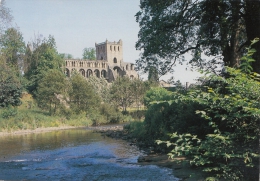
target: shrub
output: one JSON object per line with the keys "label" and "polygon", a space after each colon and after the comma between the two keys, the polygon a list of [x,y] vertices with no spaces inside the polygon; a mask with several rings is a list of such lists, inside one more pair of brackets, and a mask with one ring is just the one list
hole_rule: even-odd
{"label": "shrub", "polygon": [[174,147],[170,154],[172,156],[183,155],[189,158],[192,165],[203,167],[203,170],[216,180],[222,178],[229,180],[256,180],[258,177],[257,172],[259,165],[259,141],[260,101],[260,83],[249,75],[242,73],[238,70],[228,68],[225,77],[213,75],[209,77],[205,87],[191,92],[186,95],[179,95],[178,100],[182,105],[188,100],[199,105],[196,112],[193,113],[194,116],[200,115],[199,125],[200,123],[206,131],[205,134],[198,134],[200,127],[195,128],[197,134],[192,133],[189,128],[189,123],[186,132],[176,132],[172,134],[169,141],[156,141],[159,143],[166,143],[166,145]]}

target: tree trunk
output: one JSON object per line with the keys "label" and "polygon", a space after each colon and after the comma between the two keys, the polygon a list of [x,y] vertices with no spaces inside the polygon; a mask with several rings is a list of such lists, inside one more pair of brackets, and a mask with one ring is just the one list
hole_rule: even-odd
{"label": "tree trunk", "polygon": [[[250,41],[257,37],[260,38],[260,0],[246,0],[246,9],[245,7],[246,13],[245,19],[246,23],[246,26],[247,40]],[[259,73],[260,73],[260,41],[258,42],[251,47],[254,48],[255,48],[257,52],[253,55],[253,57],[256,61],[252,63],[253,71]]]}

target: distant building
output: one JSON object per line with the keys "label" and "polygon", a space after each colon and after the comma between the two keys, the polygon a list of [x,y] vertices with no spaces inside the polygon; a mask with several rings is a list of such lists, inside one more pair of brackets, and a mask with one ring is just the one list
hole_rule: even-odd
{"label": "distant building", "polygon": [[122,76],[127,76],[131,79],[136,78],[138,78],[138,74],[135,70],[134,65],[133,63],[128,63],[123,61],[123,44],[121,39],[117,42],[110,42],[106,40],[105,42],[101,43],[95,44],[96,50],[96,59],[98,60],[89,60],[71,59],[65,60],[66,67],[65,69],[66,75],[70,77],[72,72],[76,71],[80,72],[83,76],[87,78],[90,76],[94,75],[100,78],[100,77],[104,77],[108,82],[110,82],[114,81],[117,77]]}

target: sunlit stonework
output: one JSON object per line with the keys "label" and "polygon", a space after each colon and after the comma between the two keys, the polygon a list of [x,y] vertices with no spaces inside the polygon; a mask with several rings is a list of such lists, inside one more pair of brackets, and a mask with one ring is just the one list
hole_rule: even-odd
{"label": "sunlit stonework", "polygon": [[131,79],[136,78],[138,78],[138,75],[134,68],[134,64],[132,63],[124,62],[123,59],[123,44],[121,39],[117,42],[110,42],[106,40],[106,41],[101,43],[95,44],[96,50],[96,59],[98,60],[92,60],[70,59],[66,60],[66,70],[65,68],[66,75],[70,77],[73,71],[77,71],[81,73],[82,75],[83,76],[87,78],[93,75],[94,75],[100,78],[100,77],[104,77],[108,82],[112,82],[113,81],[119,76],[127,76]]}

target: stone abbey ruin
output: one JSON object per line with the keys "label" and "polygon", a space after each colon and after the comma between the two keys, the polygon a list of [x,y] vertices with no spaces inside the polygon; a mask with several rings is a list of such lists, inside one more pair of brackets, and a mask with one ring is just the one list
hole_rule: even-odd
{"label": "stone abbey ruin", "polygon": [[117,77],[122,76],[127,76],[131,79],[136,78],[138,78],[138,75],[134,68],[134,64],[132,63],[128,63],[123,61],[123,44],[121,39],[117,42],[110,42],[106,40],[106,41],[101,43],[95,44],[96,52],[96,60],[91,60],[71,59],[65,60],[66,62],[65,63],[66,67],[65,69],[66,75],[70,77],[73,71],[79,71],[82,76],[87,78],[93,75],[97,76],[98,78],[103,77],[109,82],[110,82],[114,81]]}

